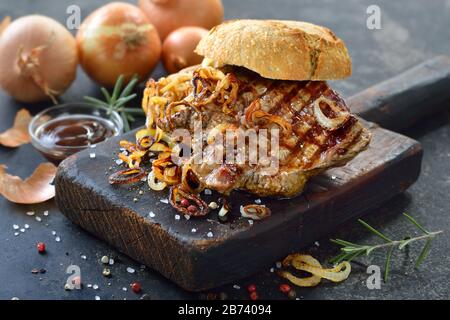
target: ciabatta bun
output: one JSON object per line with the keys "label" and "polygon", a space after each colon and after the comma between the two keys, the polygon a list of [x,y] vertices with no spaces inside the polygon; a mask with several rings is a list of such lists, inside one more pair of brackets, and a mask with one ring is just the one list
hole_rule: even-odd
{"label": "ciabatta bun", "polygon": [[200,42],[196,49],[196,53],[205,57],[217,67],[225,65],[241,66],[256,72],[266,78],[282,80],[333,80],[345,78],[351,75],[351,60],[344,42],[340,39],[329,29],[309,23],[294,21],[268,20],[236,20],[226,22],[213,28]]}

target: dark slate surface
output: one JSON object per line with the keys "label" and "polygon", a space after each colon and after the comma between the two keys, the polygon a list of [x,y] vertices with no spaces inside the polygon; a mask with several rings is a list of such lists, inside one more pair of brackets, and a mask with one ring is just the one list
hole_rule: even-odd
{"label": "dark slate surface", "polygon": [[[121,290],[135,280],[141,282],[145,292],[155,299],[178,299],[198,297],[180,289],[150,270],[141,270],[140,266],[72,224],[60,214],[52,201],[39,205],[22,206],[12,204],[0,198],[0,300],[16,296],[22,299],[92,299],[97,295],[104,299],[137,299],[141,296]],[[226,18],[272,18],[305,20],[328,26],[346,41],[353,59],[354,75],[345,81],[336,82],[332,85],[347,96],[394,75],[437,54],[449,54],[450,1],[440,0],[429,2],[357,0],[333,1],[269,0],[225,0]],[[417,232],[399,215],[404,211],[409,212],[431,230],[446,230],[445,234],[434,240],[430,257],[419,271],[414,271],[410,262],[417,256],[420,248],[414,245],[409,252],[396,252],[390,281],[386,284],[382,283],[380,290],[369,290],[366,286],[366,265],[378,264],[383,268],[384,256],[382,252],[361,260],[362,266],[355,265],[350,279],[339,285],[326,282],[314,289],[297,289],[297,295],[302,299],[449,299],[450,289],[448,282],[450,241],[448,237],[450,226],[450,206],[449,202],[450,178],[450,110],[425,120],[405,133],[423,143],[424,157],[422,174],[418,182],[403,195],[396,198],[365,219],[392,237],[398,238]],[[46,14],[64,23],[66,7],[71,4],[80,4],[83,16],[106,1],[94,0],[16,0],[0,2],[0,17],[10,15],[14,17],[34,13]],[[216,289],[234,299],[248,298],[244,286],[256,283],[261,298],[281,299],[285,297],[276,289],[281,280],[266,267],[260,273],[239,283],[242,289],[236,289],[231,286]],[[22,177],[28,176],[43,159],[29,144],[18,149],[0,148],[0,163],[9,165],[9,171]],[[328,238],[341,238],[362,242],[379,241],[353,222],[323,240],[308,250],[323,261],[336,254],[336,247],[328,242]],[[63,101],[80,101],[83,95],[98,95],[96,86],[80,71],[77,80],[63,97]],[[72,263],[80,266],[84,284],[97,284],[99,289],[86,288],[82,290],[67,292],[63,288],[67,276],[64,271]],[[23,106],[0,92],[0,132],[9,127],[17,110]],[[369,4],[377,4],[381,7],[382,30],[371,31],[366,28],[366,10]],[[116,256],[116,263],[111,268],[113,278],[107,279],[100,275],[103,267],[99,261],[102,255]],[[47,242],[48,254],[44,256],[36,254],[35,243],[39,241]],[[18,236],[14,236],[13,224],[29,224],[31,228]],[[42,219],[41,223],[24,213],[33,209]],[[30,274],[32,268],[45,268],[47,273],[39,275]],[[26,105],[34,114],[46,105],[36,106]],[[159,66],[153,76],[158,77],[165,73]],[[61,242],[55,242],[52,230],[61,237]],[[126,273],[129,265],[137,270],[134,274]],[[42,213],[49,210],[49,217]]]}

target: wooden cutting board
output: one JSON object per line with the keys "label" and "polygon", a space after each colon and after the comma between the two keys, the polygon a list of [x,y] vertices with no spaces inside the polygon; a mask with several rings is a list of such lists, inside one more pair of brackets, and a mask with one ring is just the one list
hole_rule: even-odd
{"label": "wooden cutting board", "polygon": [[[86,230],[138,261],[156,270],[185,289],[192,291],[204,290],[241,279],[306,246],[337,228],[350,219],[369,212],[408,188],[420,175],[422,149],[418,142],[400,134],[384,129],[373,123],[362,121],[373,133],[373,139],[367,151],[362,153],[344,167],[332,169],[308,182],[307,190],[301,195],[292,199],[261,199],[272,211],[272,216],[268,219],[250,224],[248,220],[240,217],[240,205],[253,203],[258,197],[235,191],[230,198],[233,219],[226,223],[219,222],[216,211],[205,218],[187,220],[183,217],[176,219],[177,212],[168,204],[161,202],[168,198],[168,191],[157,192],[149,190],[146,183],[131,186],[110,186],[107,179],[109,174],[118,169],[114,161],[118,150],[118,140],[123,139],[135,140],[133,132],[100,144],[95,149],[96,159],[89,158],[90,150],[79,153],[65,160],[59,167],[56,179],[56,201],[63,214]],[[444,101],[450,101],[450,58],[442,56],[426,62],[395,78],[368,89],[347,100],[352,109],[367,120],[373,120],[392,129],[404,129],[425,115],[437,111],[445,106]],[[217,200],[218,194],[203,197],[207,202]]]}

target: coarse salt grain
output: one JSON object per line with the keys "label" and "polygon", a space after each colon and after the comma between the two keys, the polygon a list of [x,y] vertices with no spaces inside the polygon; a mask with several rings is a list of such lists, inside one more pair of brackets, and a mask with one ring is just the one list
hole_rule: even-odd
{"label": "coarse salt grain", "polygon": [[43,212],[44,217],[45,216],[48,216],[49,215],[49,211],[47,210]]}
{"label": "coarse salt grain", "polygon": [[24,227],[25,229],[29,229],[30,226],[27,224],[25,224]]}
{"label": "coarse salt grain", "polygon": [[233,288],[237,290],[241,289],[241,287],[240,286],[235,284],[234,286],[233,284]]}
{"label": "coarse salt grain", "polygon": [[320,244],[317,240],[315,243],[314,241],[314,245],[318,247],[320,246]]}
{"label": "coarse salt grain", "polygon": [[180,220],[180,215],[176,214],[178,215],[175,215],[175,220]]}
{"label": "coarse salt grain", "polygon": [[51,233],[54,237],[56,235],[56,231],[52,231]]}
{"label": "coarse salt grain", "polygon": [[251,219],[248,220],[249,225],[253,225],[254,221]]}
{"label": "coarse salt grain", "polygon": [[109,265],[114,265],[115,262],[113,258],[110,258],[109,261]]}
{"label": "coarse salt grain", "polygon": [[92,284],[87,284],[87,288],[92,288]]}
{"label": "coarse salt grain", "polygon": [[25,228],[21,228],[20,231],[20,232],[24,233],[25,232]]}
{"label": "coarse salt grain", "polygon": [[127,288],[125,287],[122,288],[123,291],[127,291]]}
{"label": "coarse salt grain", "polygon": [[95,296],[95,300],[100,300],[102,299],[98,296]]}
{"label": "coarse salt grain", "polygon": [[254,202],[257,204],[261,204],[262,202],[262,200],[260,199],[256,199]]}
{"label": "coarse salt grain", "polygon": [[95,284],[91,287],[95,290],[98,290],[99,286],[96,284]]}
{"label": "coarse salt grain", "polygon": [[184,217],[187,221],[188,220],[190,219],[190,215],[184,215]]}
{"label": "coarse salt grain", "polygon": [[15,224],[14,223],[13,228],[14,230],[18,230],[20,228],[19,225]]}
{"label": "coarse salt grain", "polygon": [[96,158],[96,154],[94,153],[90,153],[89,157],[92,159]]}
{"label": "coarse salt grain", "polygon": [[56,242],[60,242],[61,240],[62,239],[58,236],[56,236],[55,239]]}
{"label": "coarse salt grain", "polygon": [[274,272],[274,268],[270,268],[270,272],[273,273]]}
{"label": "coarse salt grain", "polygon": [[169,200],[167,199],[160,199],[160,203],[161,202],[165,204],[168,204],[169,202]]}
{"label": "coarse salt grain", "polygon": [[114,162],[118,165],[121,165],[123,162],[123,160],[119,159],[118,159]]}
{"label": "coarse salt grain", "polygon": [[204,191],[205,195],[212,195],[212,191],[209,189],[205,189]]}
{"label": "coarse salt grain", "polygon": [[41,217],[37,216],[35,218],[36,221],[41,222],[42,221]]}
{"label": "coarse salt grain", "polygon": [[19,232],[15,232],[14,235],[14,236],[18,236],[19,234]]}
{"label": "coarse salt grain", "polygon": [[33,211],[29,211],[25,213],[27,214],[25,215],[32,216],[36,213]]}
{"label": "coarse salt grain", "polygon": [[109,257],[108,256],[104,256],[101,258],[101,262],[104,264],[108,264],[109,260]]}
{"label": "coarse salt grain", "polygon": [[276,262],[276,264],[275,264],[278,269],[280,269],[282,267],[282,263],[280,262]]}
{"label": "coarse salt grain", "polygon": [[197,229],[193,228],[191,230],[192,233],[196,233],[197,231]]}
{"label": "coarse salt grain", "polygon": [[128,268],[126,269],[128,273],[132,273],[131,274],[135,273],[135,269],[130,267],[126,267]]}
{"label": "coarse salt grain", "polygon": [[207,235],[208,238],[212,238],[213,237],[213,233],[212,232],[208,232]]}
{"label": "coarse salt grain", "polygon": [[154,218],[155,217],[155,213],[154,212],[150,212],[149,215],[150,218]]}
{"label": "coarse salt grain", "polygon": [[87,260],[87,256],[86,255],[82,255],[80,256],[83,260]]}

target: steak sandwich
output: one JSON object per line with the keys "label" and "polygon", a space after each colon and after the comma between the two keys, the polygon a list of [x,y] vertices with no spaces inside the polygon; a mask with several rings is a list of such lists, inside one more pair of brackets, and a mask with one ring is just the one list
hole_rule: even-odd
{"label": "steak sandwich", "polygon": [[[203,64],[186,69],[157,81],[149,80],[144,94],[143,107],[147,115],[147,130],[155,135],[160,153],[157,160],[153,161],[152,172],[157,185],[181,186],[184,190],[195,194],[206,188],[227,194],[234,190],[243,190],[259,196],[292,197],[302,192],[308,179],[330,168],[344,165],[367,147],[371,137],[370,133],[350,111],[342,98],[327,84],[326,80],[336,80],[351,76],[351,61],[344,43],[329,29],[304,22],[265,20],[235,20],[214,27],[196,48],[196,52],[204,57]],[[217,133],[238,133],[253,130],[258,134],[264,129],[268,132],[267,140],[271,140],[273,129],[277,129],[278,145],[265,147],[276,160],[277,170],[267,171],[267,164],[252,163],[247,159],[239,162],[211,161],[215,150],[228,148],[229,139],[218,143],[214,138]],[[187,130],[194,136],[189,146],[196,143],[204,147],[214,140],[215,148],[202,148],[201,161],[195,161],[195,154],[176,164],[165,155],[178,138],[174,134],[179,129]],[[203,134],[195,139],[196,123],[200,123]],[[248,149],[244,154],[249,155]]]}

